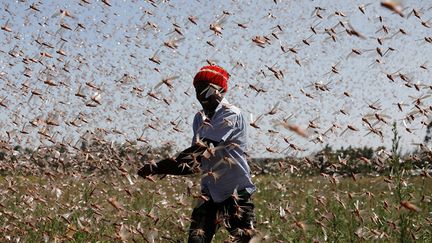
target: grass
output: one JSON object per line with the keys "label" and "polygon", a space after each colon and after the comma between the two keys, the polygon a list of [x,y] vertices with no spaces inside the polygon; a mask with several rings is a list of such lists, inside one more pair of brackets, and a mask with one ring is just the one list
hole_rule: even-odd
{"label": "grass", "polygon": [[[113,175],[105,176],[80,176],[74,177],[37,177],[9,176],[0,178],[1,201],[0,210],[0,241],[19,240],[26,242],[39,242],[56,240],[69,240],[75,242],[88,242],[121,240],[130,241],[151,241],[152,236],[158,242],[184,242],[187,237],[188,221],[192,208],[193,198],[187,194],[187,181],[194,182],[193,193],[199,190],[199,178],[191,177],[168,177],[155,183],[137,178],[134,185],[130,185],[125,177]],[[401,185],[409,191],[406,199],[416,208],[410,209],[402,206],[394,194],[398,184],[385,177],[333,178],[329,176],[307,177],[295,177],[268,175],[254,176],[258,189],[253,198],[256,205],[257,227],[260,236],[269,242],[292,242],[307,241],[352,242],[381,240],[390,242],[401,241],[426,242],[432,238],[432,205],[431,201],[432,189],[432,179],[428,177],[408,177]],[[215,242],[220,242],[229,237],[225,230],[220,230],[215,237]]]}

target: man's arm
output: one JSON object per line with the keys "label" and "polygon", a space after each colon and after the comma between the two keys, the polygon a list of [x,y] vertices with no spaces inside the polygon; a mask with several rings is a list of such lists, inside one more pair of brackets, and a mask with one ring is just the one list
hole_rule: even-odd
{"label": "man's arm", "polygon": [[202,154],[204,153],[210,144],[217,146],[217,142],[207,139],[201,139],[202,143],[197,143],[181,152],[175,159],[171,158],[164,159],[155,164],[146,164],[138,171],[138,175],[144,177],[144,178],[150,175],[159,174],[181,175],[185,175],[192,174],[199,171],[198,167],[201,161]]}

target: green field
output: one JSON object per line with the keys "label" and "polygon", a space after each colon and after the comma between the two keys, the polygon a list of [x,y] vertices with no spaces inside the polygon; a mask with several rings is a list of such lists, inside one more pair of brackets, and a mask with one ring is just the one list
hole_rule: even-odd
{"label": "green field", "polygon": [[[185,242],[193,201],[199,190],[199,177],[169,177],[154,182],[132,177],[133,186],[125,176],[111,175],[107,176],[74,174],[65,176],[47,174],[42,177],[28,176],[4,176],[0,178],[1,199],[0,204],[0,241],[46,242],[70,240],[76,242],[118,241],[157,242]],[[311,242],[315,241],[344,242],[379,241],[394,242],[429,242],[432,237],[432,178],[425,176],[411,177],[398,183],[395,178],[381,177],[365,177],[351,178],[333,177],[325,175],[314,177],[297,177],[266,175],[253,176],[259,190],[252,196],[256,206],[258,240],[269,242]],[[226,231],[221,229],[217,234],[214,242],[221,242],[229,237]]]}

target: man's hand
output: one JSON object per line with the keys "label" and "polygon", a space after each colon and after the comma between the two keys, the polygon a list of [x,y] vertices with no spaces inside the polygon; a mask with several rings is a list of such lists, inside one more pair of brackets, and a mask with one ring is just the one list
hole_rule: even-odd
{"label": "man's hand", "polygon": [[200,157],[201,157],[204,151],[206,151],[207,146],[194,145],[183,151],[175,158],[167,158],[160,161],[156,163],[150,163],[146,164],[138,171],[138,175],[146,179],[152,180],[151,175],[188,175],[200,171],[196,168],[200,161]]}
{"label": "man's hand", "polygon": [[142,177],[145,178],[146,178],[151,175],[153,174],[153,172],[150,165],[148,164],[144,165],[141,169],[139,169],[137,174]]}

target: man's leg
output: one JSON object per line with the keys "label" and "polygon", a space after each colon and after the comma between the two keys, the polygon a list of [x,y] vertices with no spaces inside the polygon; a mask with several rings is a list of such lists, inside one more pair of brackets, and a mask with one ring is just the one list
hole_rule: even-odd
{"label": "man's leg", "polygon": [[231,199],[229,205],[224,205],[228,213],[228,220],[227,229],[234,238],[234,242],[241,242],[248,243],[255,234],[255,230],[254,226],[256,222],[254,211],[254,205],[249,194],[245,194],[240,196],[239,200],[235,201],[234,199]]}
{"label": "man's leg", "polygon": [[214,202],[211,200],[205,202],[201,205],[193,209],[191,220],[192,220],[189,231],[189,235],[188,242],[191,243],[210,243],[215,233],[217,226],[215,222],[216,216],[216,208]]}

